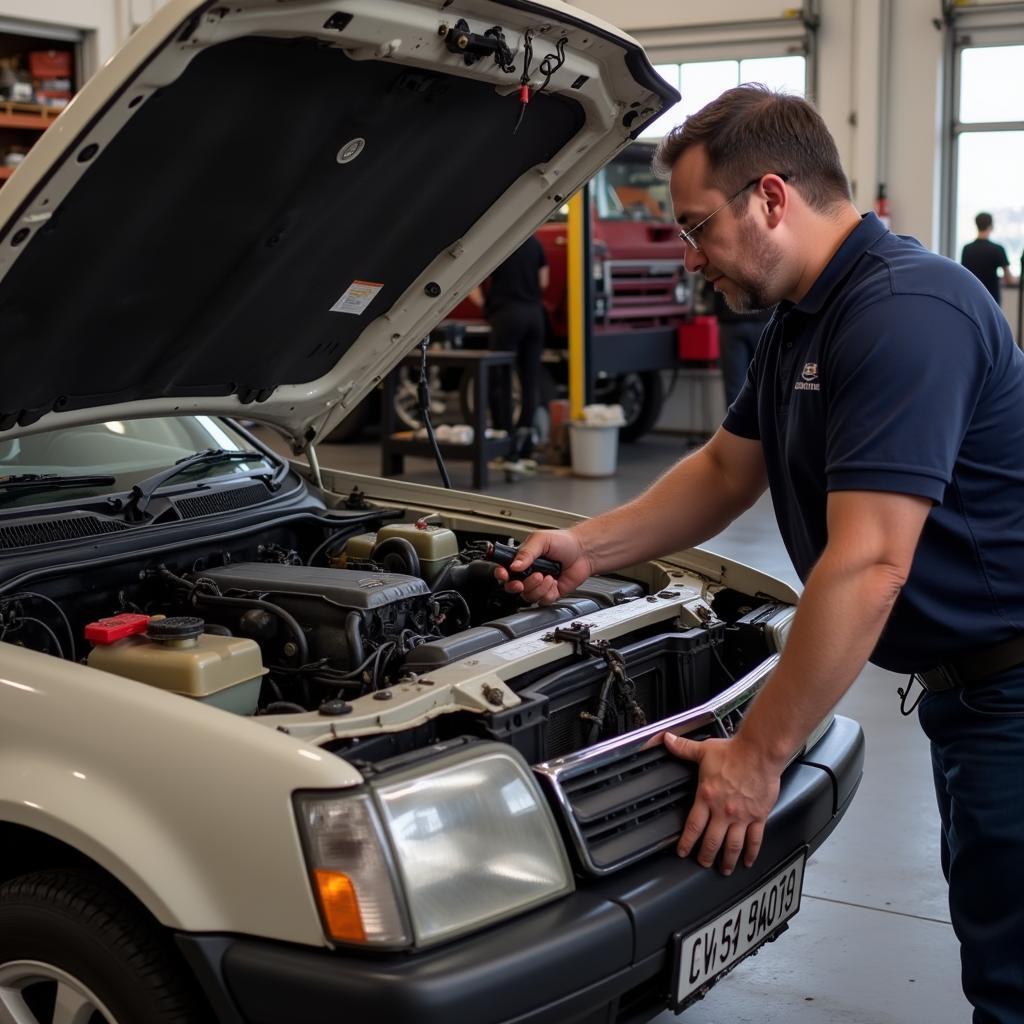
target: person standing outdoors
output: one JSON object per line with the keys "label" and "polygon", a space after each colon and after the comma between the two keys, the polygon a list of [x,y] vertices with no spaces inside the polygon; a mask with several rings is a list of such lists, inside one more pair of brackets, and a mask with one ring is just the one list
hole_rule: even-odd
{"label": "person standing outdoors", "polygon": [[[716,434],[629,504],[562,531],[538,531],[526,539],[510,568],[521,572],[542,554],[563,564],[559,580],[535,572],[518,582],[495,570],[508,591],[545,604],[573,590],[586,578],[701,543],[719,532],[769,489],[786,547],[805,586],[782,658],[732,738],[698,741],[664,734],[669,752],[699,765],[699,788],[678,843],[678,853],[728,874],[754,865],[785,766],[854,681],[867,660],[892,671],[915,674],[924,687],[918,719],[929,737],[941,827],[941,863],[948,882],[952,922],[961,945],[962,983],[977,1024],[1024,1023],[1024,549],[1024,355],[985,289],[965,268],[889,231],[872,212],[861,217],[853,205],[833,138],[808,102],[750,85],[729,90],[671,132],[660,146],[689,271],[702,273],[734,308],[776,308],[746,383]],[[909,842],[914,836],[881,836],[878,842]]]}
{"label": "person standing outdoors", "polygon": [[[531,237],[494,270],[484,287],[473,288],[469,297],[474,304],[483,309],[491,329],[490,346],[493,351],[514,351],[522,394],[522,406],[507,461],[518,464],[531,457],[533,448],[533,428],[539,400],[542,359],[547,320],[541,298],[549,283],[549,269],[542,245],[535,236]],[[511,428],[511,393],[499,385],[499,392],[492,391],[491,408],[495,427]]]}
{"label": "person standing outdoors", "polygon": [[990,213],[981,212],[974,218],[978,234],[976,239],[963,247],[960,262],[983,283],[998,305],[1001,305],[1001,287],[999,271],[1002,270],[1002,281],[1008,284],[1016,284],[1018,279],[1009,271],[1009,261],[1004,247],[991,241],[990,237],[995,223]]}

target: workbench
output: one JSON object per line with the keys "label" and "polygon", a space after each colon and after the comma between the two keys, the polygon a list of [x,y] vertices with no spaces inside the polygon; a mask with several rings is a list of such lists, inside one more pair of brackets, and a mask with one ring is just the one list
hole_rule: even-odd
{"label": "workbench", "polygon": [[[445,461],[472,460],[472,487],[477,490],[486,489],[488,482],[488,460],[508,455],[512,441],[511,437],[491,439],[486,437],[488,396],[491,372],[504,373],[504,387],[511,388],[511,375],[515,359],[515,352],[467,349],[448,350],[427,351],[428,365],[443,369],[458,368],[474,377],[476,399],[472,417],[473,439],[470,444],[458,444],[438,441],[438,446]],[[395,413],[394,402],[398,373],[402,367],[418,370],[422,355],[417,351],[408,356],[385,377],[382,411],[382,476],[394,476],[403,474],[405,457],[410,455],[434,459],[434,450],[428,438],[417,438],[395,433]]]}

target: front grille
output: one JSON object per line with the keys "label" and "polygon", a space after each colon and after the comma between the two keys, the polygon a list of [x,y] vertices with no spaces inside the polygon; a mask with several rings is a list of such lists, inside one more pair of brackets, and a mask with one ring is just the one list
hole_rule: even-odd
{"label": "front grille", "polygon": [[754,697],[780,659],[778,654],[770,656],[752,671],[703,703],[634,731],[571,754],[535,765],[533,770],[548,793],[555,815],[560,817],[582,870],[598,877],[617,871],[673,843],[680,834],[698,782],[696,767],[669,754],[660,741],[660,734],[669,730],[695,739],[724,734],[735,715]]}
{"label": "front grille", "polygon": [[0,549],[8,550],[79,539],[117,532],[131,528],[123,522],[84,513],[58,517],[41,517],[0,526]]}
{"label": "front grille", "polygon": [[266,499],[269,493],[265,485],[258,483],[239,487],[223,488],[198,496],[175,499],[173,505],[183,519],[188,519],[236,510],[256,504]]}
{"label": "front grille", "polygon": [[607,871],[667,845],[679,836],[695,791],[697,776],[694,766],[671,756],[661,744],[649,750],[638,752],[568,780],[563,789],[571,813],[593,862],[600,871]]}

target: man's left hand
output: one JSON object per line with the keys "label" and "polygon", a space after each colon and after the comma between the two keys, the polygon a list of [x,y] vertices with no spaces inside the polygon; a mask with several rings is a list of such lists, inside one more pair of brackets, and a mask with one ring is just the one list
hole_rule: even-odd
{"label": "man's left hand", "polygon": [[703,867],[710,867],[720,854],[720,869],[723,875],[732,874],[742,852],[745,866],[752,866],[760,850],[767,816],[778,798],[782,768],[768,763],[739,736],[728,739],[709,739],[699,742],[665,732],[663,743],[674,756],[698,763],[699,781],[694,802],[676,848],[681,857],[688,856],[703,836],[697,860]]}

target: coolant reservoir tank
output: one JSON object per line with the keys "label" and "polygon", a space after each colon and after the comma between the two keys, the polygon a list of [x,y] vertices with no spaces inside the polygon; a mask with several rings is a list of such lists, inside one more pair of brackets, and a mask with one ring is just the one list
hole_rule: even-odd
{"label": "coolant reservoir tank", "polygon": [[368,561],[371,557],[372,550],[377,540],[377,535],[374,531],[353,536],[346,541],[341,559],[335,558],[336,567],[344,568],[349,560]]}
{"label": "coolant reservoir tank", "polygon": [[421,572],[428,584],[434,580],[447,563],[458,556],[458,541],[454,532],[447,527],[412,523],[396,523],[383,526],[377,531],[377,544],[392,538],[403,538],[411,544],[419,557]]}
{"label": "coolant reservoir tank", "polygon": [[130,615],[101,620],[86,627],[86,638],[95,644],[86,661],[89,666],[185,696],[240,714],[253,714],[256,710],[264,669],[258,644],[251,639],[203,633],[205,622],[200,618],[183,616],[162,618]]}

